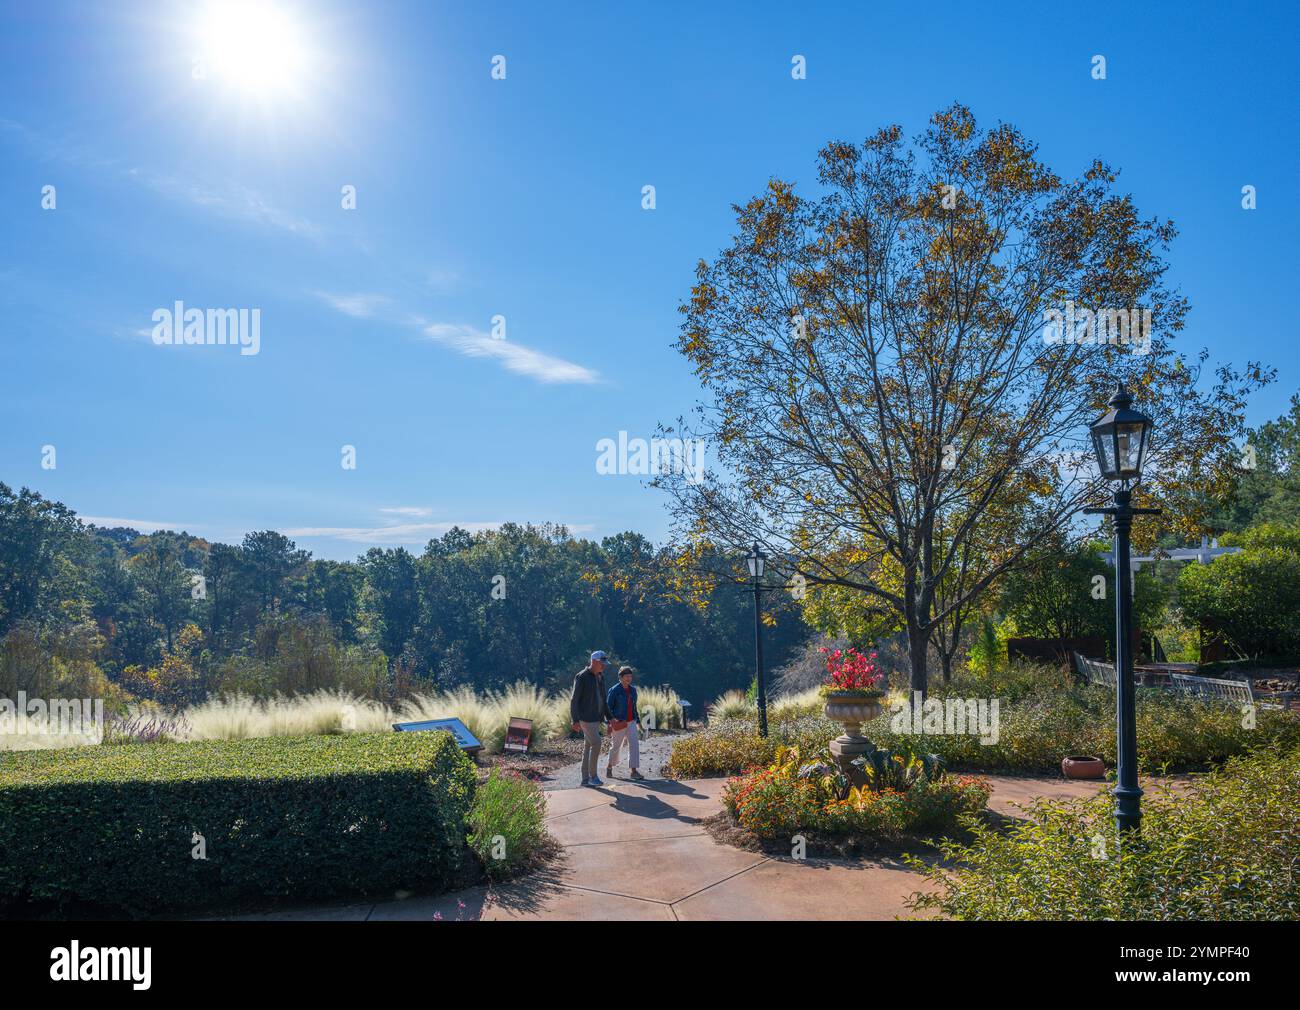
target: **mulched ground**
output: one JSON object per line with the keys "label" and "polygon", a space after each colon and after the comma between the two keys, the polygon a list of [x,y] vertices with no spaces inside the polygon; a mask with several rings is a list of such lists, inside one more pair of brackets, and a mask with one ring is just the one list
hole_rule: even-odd
{"label": "mulched ground", "polygon": [[492,767],[516,772],[533,781],[541,783],[554,771],[581,760],[582,742],[580,737],[545,742],[524,753],[510,752],[481,756],[477,760],[480,780],[486,779]]}

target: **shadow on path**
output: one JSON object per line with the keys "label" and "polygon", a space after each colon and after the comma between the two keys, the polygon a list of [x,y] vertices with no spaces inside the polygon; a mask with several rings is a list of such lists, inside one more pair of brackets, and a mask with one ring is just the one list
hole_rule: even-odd
{"label": "shadow on path", "polygon": [[698,825],[704,818],[684,814],[665,797],[678,797],[690,799],[709,799],[706,795],[697,791],[686,783],[661,779],[648,780],[642,782],[628,781],[625,785],[642,793],[619,792],[613,793],[613,809],[634,816],[656,820],[677,820],[685,824]]}
{"label": "shadow on path", "polygon": [[[492,906],[517,913],[535,913],[547,907],[564,889],[562,885],[566,858],[558,853],[547,865],[525,877],[489,889],[484,897]],[[484,902],[481,901],[472,918],[481,919]]]}

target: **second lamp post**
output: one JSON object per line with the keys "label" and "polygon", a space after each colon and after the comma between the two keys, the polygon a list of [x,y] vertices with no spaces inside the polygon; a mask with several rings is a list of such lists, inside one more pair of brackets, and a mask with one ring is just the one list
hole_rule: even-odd
{"label": "second lamp post", "polygon": [[766,557],[756,542],[747,558],[749,572],[753,582],[755,610],[755,636],[757,703],[760,736],[766,737],[768,732],[765,683],[762,643],[761,602],[761,582],[764,572]]}
{"label": "second lamp post", "polygon": [[1112,507],[1084,509],[1085,513],[1111,515],[1114,528],[1114,557],[1116,589],[1116,632],[1115,661],[1117,700],[1117,783],[1113,791],[1116,798],[1116,823],[1121,832],[1135,832],[1140,829],[1142,791],[1138,784],[1134,678],[1132,644],[1132,580],[1130,564],[1130,532],[1134,515],[1156,514],[1161,510],[1132,508],[1130,483],[1140,479],[1152,427],[1151,419],[1131,408],[1132,399],[1121,383],[1107,405],[1112,408],[1091,426],[1091,436],[1101,476],[1119,482]]}

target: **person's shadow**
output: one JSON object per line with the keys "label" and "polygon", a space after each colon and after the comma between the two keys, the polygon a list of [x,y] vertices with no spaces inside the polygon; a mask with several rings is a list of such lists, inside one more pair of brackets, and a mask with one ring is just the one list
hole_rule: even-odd
{"label": "person's shadow", "polygon": [[658,820],[675,819],[688,824],[698,824],[702,819],[683,814],[671,802],[672,797],[707,799],[706,795],[697,791],[688,784],[671,780],[655,779],[641,781],[629,780],[626,784],[637,790],[637,793],[619,792],[614,794],[614,809],[635,816]]}

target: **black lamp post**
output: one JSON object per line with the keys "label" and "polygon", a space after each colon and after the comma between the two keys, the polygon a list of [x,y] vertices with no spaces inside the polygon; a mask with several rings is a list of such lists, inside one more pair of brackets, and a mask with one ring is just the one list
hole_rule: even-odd
{"label": "black lamp post", "polygon": [[755,608],[755,640],[757,679],[757,699],[760,736],[766,737],[768,733],[765,682],[762,645],[761,610],[761,582],[764,572],[766,558],[756,542],[747,558],[748,568],[753,581]]}
{"label": "black lamp post", "polygon": [[1158,509],[1132,508],[1130,483],[1140,479],[1152,428],[1152,420],[1131,408],[1132,398],[1120,383],[1108,404],[1111,409],[1091,426],[1092,442],[1102,477],[1119,482],[1112,507],[1084,509],[1085,513],[1111,515],[1114,523],[1114,558],[1116,578],[1116,611],[1117,757],[1117,786],[1112,790],[1116,798],[1116,824],[1121,832],[1140,830],[1142,791],[1138,784],[1132,637],[1132,591],[1130,557],[1130,532],[1134,515],[1159,513]]}

